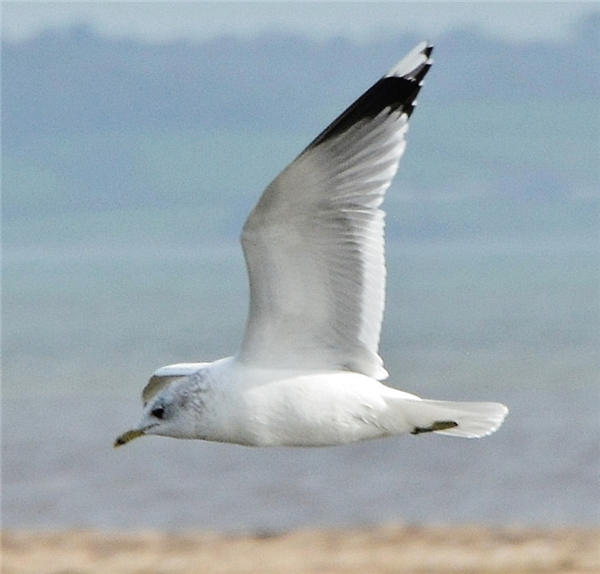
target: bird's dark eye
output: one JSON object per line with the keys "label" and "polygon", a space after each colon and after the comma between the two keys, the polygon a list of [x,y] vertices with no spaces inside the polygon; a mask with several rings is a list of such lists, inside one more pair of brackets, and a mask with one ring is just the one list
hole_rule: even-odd
{"label": "bird's dark eye", "polygon": [[163,419],[164,413],[165,411],[163,407],[158,406],[153,409],[152,408],[151,414],[152,416],[158,419]]}

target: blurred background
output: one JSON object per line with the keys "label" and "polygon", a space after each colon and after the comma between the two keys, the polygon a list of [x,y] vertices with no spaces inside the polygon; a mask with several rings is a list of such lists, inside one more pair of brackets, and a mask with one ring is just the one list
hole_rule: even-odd
{"label": "blurred background", "polygon": [[[302,526],[368,525],[389,522],[458,524],[597,525],[600,486],[598,209],[600,196],[599,15],[597,3],[449,3],[198,3],[154,2],[41,3],[11,2],[2,4],[3,377],[2,432],[2,517],[4,527],[189,528],[228,531],[270,531]],[[423,38],[435,43],[434,64],[419,98],[400,171],[386,201],[389,269],[388,302],[381,347],[392,385],[434,399],[504,401],[512,411],[499,433],[475,442],[434,436],[395,438],[337,448],[256,450],[237,446],[147,438],[115,452],[111,441],[139,419],[141,390],[155,368],[174,362],[210,360],[235,353],[247,311],[246,274],[238,237],[244,219],[266,185],[327,124]]]}

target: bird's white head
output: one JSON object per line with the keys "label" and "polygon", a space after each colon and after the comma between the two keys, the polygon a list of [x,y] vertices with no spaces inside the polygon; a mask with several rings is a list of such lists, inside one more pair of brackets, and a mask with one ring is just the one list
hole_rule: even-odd
{"label": "bird's white head", "polygon": [[208,389],[199,365],[194,365],[194,372],[190,373],[192,365],[176,365],[160,369],[151,377],[142,394],[144,405],[143,415],[137,426],[120,435],[114,442],[114,448],[119,447],[138,437],[146,435],[157,435],[178,438],[198,438],[198,426],[204,404],[203,397]]}

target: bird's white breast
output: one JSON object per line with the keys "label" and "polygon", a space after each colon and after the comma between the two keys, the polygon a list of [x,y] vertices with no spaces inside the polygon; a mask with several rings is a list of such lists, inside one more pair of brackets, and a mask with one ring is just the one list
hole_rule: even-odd
{"label": "bird's white breast", "polygon": [[347,443],[383,436],[389,433],[378,421],[388,407],[385,398],[389,394],[398,392],[368,377],[357,373],[342,371],[314,372],[297,372],[285,370],[266,370],[245,366],[231,358],[214,364],[211,375],[212,381],[212,394],[219,407],[214,410],[214,434],[209,439],[258,446],[322,446]]}

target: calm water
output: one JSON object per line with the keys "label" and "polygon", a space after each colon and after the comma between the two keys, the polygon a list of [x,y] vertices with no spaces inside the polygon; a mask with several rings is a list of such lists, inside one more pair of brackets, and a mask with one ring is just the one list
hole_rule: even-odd
{"label": "calm water", "polygon": [[213,251],[107,248],[6,250],[4,259],[3,474],[2,518],[5,527],[195,528],[225,530],[272,530],[311,525],[361,525],[388,521],[453,523],[538,524],[588,524],[599,523],[600,451],[597,251],[592,241],[541,241],[390,247],[388,307],[381,349],[394,385],[431,398],[504,401],[512,410],[503,428],[494,437],[473,441],[431,436],[395,438],[337,448],[260,450],[236,446],[155,438],[143,439],[115,452],[110,446],[115,436],[137,421],[140,411],[139,394],[148,375],[157,367],[175,361],[211,359],[234,352],[243,326],[247,303],[244,265],[236,247]]}

